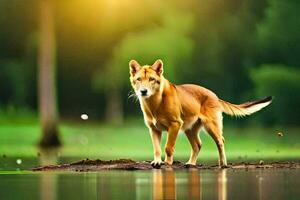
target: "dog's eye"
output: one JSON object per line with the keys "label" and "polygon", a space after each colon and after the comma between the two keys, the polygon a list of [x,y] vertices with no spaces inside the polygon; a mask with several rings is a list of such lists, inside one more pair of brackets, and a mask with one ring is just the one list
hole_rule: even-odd
{"label": "dog's eye", "polygon": [[156,79],[152,77],[151,78],[150,76],[149,81],[154,81]]}
{"label": "dog's eye", "polygon": [[141,78],[139,77],[135,80],[140,81],[141,81]]}

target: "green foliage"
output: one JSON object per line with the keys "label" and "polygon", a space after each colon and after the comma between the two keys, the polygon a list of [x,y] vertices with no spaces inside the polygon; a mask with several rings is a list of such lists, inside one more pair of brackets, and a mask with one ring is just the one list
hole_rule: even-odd
{"label": "green foliage", "polygon": [[222,2],[215,0],[205,0],[200,3],[196,10],[196,27],[194,31],[193,38],[195,42],[195,49],[191,66],[189,67],[189,71],[184,71],[181,80],[184,82],[188,81],[203,85],[215,91],[220,97],[233,102],[241,102],[245,92],[251,89],[251,83],[248,77],[247,67],[252,66],[252,55],[255,50],[256,23],[261,19],[261,13],[263,13],[265,1],[239,1],[233,0]]}
{"label": "green foliage", "polygon": [[[165,76],[176,84],[187,83],[195,83],[211,89],[221,98],[236,103],[242,102],[254,97],[254,90],[263,87],[250,80],[249,69],[264,64],[281,64],[299,69],[300,63],[300,23],[300,5],[298,0],[262,0],[258,1],[250,0],[229,0],[225,2],[217,0],[188,0],[184,1],[176,0],[157,1],[141,0],[113,2],[101,0],[97,1],[91,0],[60,0],[55,2],[55,27],[57,39],[57,59],[58,103],[63,117],[73,117],[85,112],[94,117],[104,117],[103,109],[107,107],[107,97],[108,91],[113,90],[122,97],[126,115],[133,115],[140,112],[139,108],[130,101],[125,101],[130,86],[129,82],[128,63],[130,59],[136,59],[142,64],[152,64],[157,58],[161,58],[165,65]],[[37,46],[40,16],[38,0],[28,0],[26,4],[19,0],[2,0],[0,4],[0,24],[2,28],[0,34],[0,105],[3,113],[7,112],[13,113],[21,107],[37,110],[37,96],[36,63],[38,55]],[[284,117],[287,123],[295,123],[297,118],[292,110],[281,111],[281,104],[277,104],[279,96],[275,94],[275,100],[271,107],[261,112],[265,114],[275,109],[279,116],[284,112],[286,116],[295,117]],[[280,118],[275,115],[262,115],[269,124],[284,123]],[[269,90],[265,89],[266,93],[258,92],[259,97],[270,94]],[[254,117],[254,121],[260,121]]]}
{"label": "green foliage", "polygon": [[272,124],[276,124],[287,125],[292,124],[296,125],[299,124],[300,116],[300,70],[298,69],[282,65],[273,65],[267,64],[251,71],[251,77],[254,82],[256,94],[261,97],[262,96],[271,95],[275,97],[270,109],[268,109],[266,113],[265,111],[263,117],[264,121]]}
{"label": "green foliage", "polygon": [[26,67],[23,62],[12,60],[8,60],[10,61],[4,61],[0,62],[0,82],[2,83],[0,86],[0,96],[2,96],[0,103],[4,104],[5,105],[15,105],[20,106],[20,105],[24,106],[26,105],[26,101],[29,89],[28,80],[28,74],[26,71]]}
{"label": "green foliage", "polygon": [[258,33],[258,40],[260,52],[264,57],[265,61],[267,60],[273,62],[283,62],[289,65],[300,65],[299,61],[298,56],[300,52],[300,19],[299,21],[300,13],[299,15],[300,4],[298,0],[290,0],[286,1],[278,0],[269,0],[269,6],[266,10],[264,20],[257,25]]}

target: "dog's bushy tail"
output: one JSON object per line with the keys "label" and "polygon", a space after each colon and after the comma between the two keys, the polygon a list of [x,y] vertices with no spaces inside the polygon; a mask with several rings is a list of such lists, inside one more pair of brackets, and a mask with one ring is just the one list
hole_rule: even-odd
{"label": "dog's bushy tail", "polygon": [[230,115],[235,116],[241,117],[249,115],[256,112],[269,105],[272,101],[272,97],[270,96],[263,99],[256,101],[248,102],[238,105],[233,104],[222,100],[220,98],[219,101],[220,103],[223,108],[223,112]]}

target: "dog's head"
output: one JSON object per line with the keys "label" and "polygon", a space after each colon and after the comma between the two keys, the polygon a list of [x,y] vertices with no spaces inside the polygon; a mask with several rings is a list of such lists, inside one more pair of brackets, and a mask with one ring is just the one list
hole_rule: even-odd
{"label": "dog's head", "polygon": [[161,88],[163,83],[163,75],[162,77],[163,71],[163,63],[161,60],[157,60],[154,64],[150,66],[150,65],[141,66],[137,61],[133,60],[129,61],[130,77],[131,84],[135,92],[138,97],[147,98],[151,96],[160,91]]}

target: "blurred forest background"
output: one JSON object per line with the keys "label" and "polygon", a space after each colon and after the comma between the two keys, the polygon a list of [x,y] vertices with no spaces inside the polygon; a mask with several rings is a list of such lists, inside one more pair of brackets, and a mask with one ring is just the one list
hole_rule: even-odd
{"label": "blurred forest background", "polygon": [[176,84],[187,83],[195,83],[211,89],[221,98],[234,103],[239,103],[271,95],[275,97],[273,104],[257,116],[243,121],[239,124],[287,125],[299,125],[300,111],[300,2],[296,0],[263,0],[259,1],[249,0],[229,0],[225,1],[215,0],[150,0],[26,0],[26,2],[18,0],[0,0],[0,118],[7,119],[19,116],[24,119],[38,116],[38,86],[39,50],[41,39],[41,26],[45,23],[41,17],[40,2],[49,1],[52,6],[54,24],[53,29],[54,57],[58,112],[61,120],[79,119],[80,114],[87,113],[92,120],[122,123],[124,119],[142,117],[138,105],[127,97],[130,90],[128,63],[129,59],[136,59],[142,64],[151,64],[160,57],[165,63],[165,77]]}
{"label": "blurred forest background", "polygon": [[[236,119],[226,116],[224,129],[228,159],[299,159],[300,84],[300,2],[296,0],[246,0],[242,1],[234,0],[99,0],[0,0],[0,169],[7,169],[6,163],[12,162],[13,169],[17,168],[16,159],[36,158],[41,154],[37,142],[43,147],[65,145],[56,154],[64,157],[113,159],[123,157],[135,159],[149,159],[153,156],[151,141],[138,104],[134,99],[128,97],[131,90],[128,65],[129,60],[136,59],[142,64],[151,64],[157,59],[162,59],[165,67],[165,77],[175,84],[190,83],[199,84],[212,90],[222,99],[236,104],[273,95],[274,100],[272,104],[260,112],[244,119]],[[205,146],[200,159],[216,160],[218,156],[215,145],[209,135],[201,134],[201,138]],[[182,138],[176,142],[176,159],[187,158],[190,148],[187,140]],[[81,114],[88,114],[89,120],[85,121],[81,119]],[[23,167],[35,165],[25,159]],[[163,143],[167,140],[163,134]]]}

